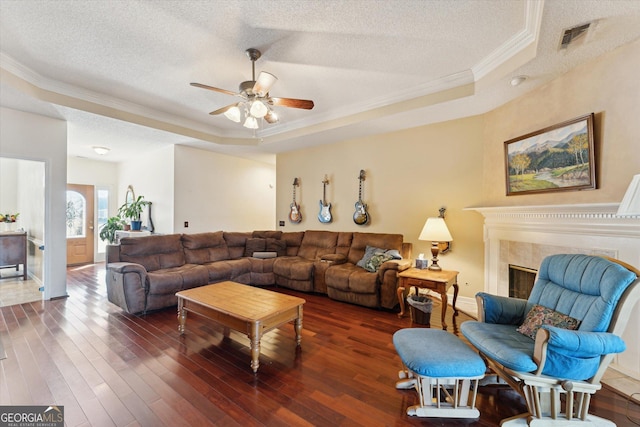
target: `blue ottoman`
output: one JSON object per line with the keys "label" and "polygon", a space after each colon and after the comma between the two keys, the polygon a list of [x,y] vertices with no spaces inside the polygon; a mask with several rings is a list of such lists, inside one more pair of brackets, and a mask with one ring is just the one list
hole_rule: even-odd
{"label": "blue ottoman", "polygon": [[[416,388],[421,404],[408,407],[407,414],[424,417],[478,418],[480,414],[475,405],[478,383],[484,376],[486,369],[484,361],[473,349],[454,335],[442,330],[422,328],[411,328],[398,330],[393,336],[393,343],[402,361],[404,369],[399,372],[400,379],[395,388],[402,389]],[[470,389],[473,381],[473,390]]]}

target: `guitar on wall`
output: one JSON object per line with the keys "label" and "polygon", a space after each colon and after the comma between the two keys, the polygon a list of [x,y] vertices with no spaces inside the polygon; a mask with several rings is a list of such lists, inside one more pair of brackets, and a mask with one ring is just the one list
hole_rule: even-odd
{"label": "guitar on wall", "polygon": [[293,182],[293,201],[290,206],[289,220],[293,223],[300,223],[302,220],[302,215],[300,211],[300,206],[296,202],[296,187],[300,186],[297,176]]}
{"label": "guitar on wall", "polygon": [[365,171],[361,170],[358,178],[359,180],[359,196],[358,200],[355,204],[355,211],[353,217],[355,224],[359,225],[363,225],[367,224],[370,220],[370,216],[367,211],[367,206],[362,200],[362,184],[365,179]]}
{"label": "guitar on wall", "polygon": [[323,186],[323,199],[319,201],[320,210],[318,214],[318,220],[322,223],[330,223],[332,220],[332,215],[330,210],[331,208],[331,203],[326,203],[326,187],[329,183],[327,176],[325,175],[323,182],[322,180]]}

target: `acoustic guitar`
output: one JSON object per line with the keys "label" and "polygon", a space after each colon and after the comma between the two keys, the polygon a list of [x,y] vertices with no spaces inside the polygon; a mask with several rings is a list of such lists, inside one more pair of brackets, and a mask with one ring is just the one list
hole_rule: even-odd
{"label": "acoustic guitar", "polygon": [[293,223],[300,223],[302,220],[302,215],[300,211],[300,206],[296,202],[296,187],[300,185],[297,176],[293,182],[293,201],[290,206],[289,220]]}
{"label": "acoustic guitar", "polygon": [[367,210],[367,206],[362,200],[362,184],[365,179],[365,171],[361,170],[358,178],[359,180],[359,193],[358,200],[355,204],[355,211],[353,217],[354,222],[358,225],[363,225],[367,224],[370,220],[370,216]]}
{"label": "acoustic guitar", "polygon": [[322,223],[330,223],[332,220],[332,215],[330,210],[331,208],[331,203],[326,203],[326,187],[329,183],[327,176],[325,175],[323,182],[322,180],[323,186],[323,199],[319,201],[320,209],[318,216],[318,220]]}

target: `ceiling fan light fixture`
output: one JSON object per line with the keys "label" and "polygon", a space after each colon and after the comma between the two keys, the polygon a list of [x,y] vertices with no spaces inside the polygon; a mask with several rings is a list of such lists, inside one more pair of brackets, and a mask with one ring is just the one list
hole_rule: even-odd
{"label": "ceiling fan light fixture", "polygon": [[245,121],[243,125],[245,127],[251,129],[258,129],[259,127],[258,123],[256,118],[252,116],[248,116]]}
{"label": "ceiling fan light fixture", "polygon": [[224,114],[228,119],[234,122],[239,123],[241,118],[241,113],[239,108],[237,105],[228,109]]}
{"label": "ceiling fan light fixture", "polygon": [[265,121],[270,124],[277,123],[279,120],[279,118],[276,112],[272,110],[269,110],[267,114],[264,117]]}
{"label": "ceiling fan light fixture", "polygon": [[261,118],[265,116],[269,111],[269,110],[265,104],[260,100],[256,99],[251,103],[250,110],[251,115],[255,117],[256,118]]}

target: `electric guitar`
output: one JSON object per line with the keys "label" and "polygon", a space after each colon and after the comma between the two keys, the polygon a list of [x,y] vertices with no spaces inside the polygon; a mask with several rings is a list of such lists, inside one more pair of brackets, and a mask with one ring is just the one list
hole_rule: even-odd
{"label": "electric guitar", "polygon": [[330,210],[331,208],[331,203],[326,203],[326,187],[329,183],[327,176],[325,175],[323,182],[322,180],[323,186],[323,199],[319,201],[320,210],[318,214],[318,220],[322,223],[330,223],[332,220],[332,215]]}
{"label": "electric guitar", "polygon": [[359,180],[359,198],[355,205],[355,211],[353,217],[355,224],[359,225],[363,225],[367,224],[370,220],[370,216],[367,211],[367,206],[362,200],[362,184],[365,179],[365,171],[361,170],[358,178]]}
{"label": "electric guitar", "polygon": [[299,186],[298,178],[296,176],[293,183],[293,201],[290,206],[289,220],[293,223],[300,223],[302,220],[302,215],[300,211],[300,206],[296,202],[296,187]]}

